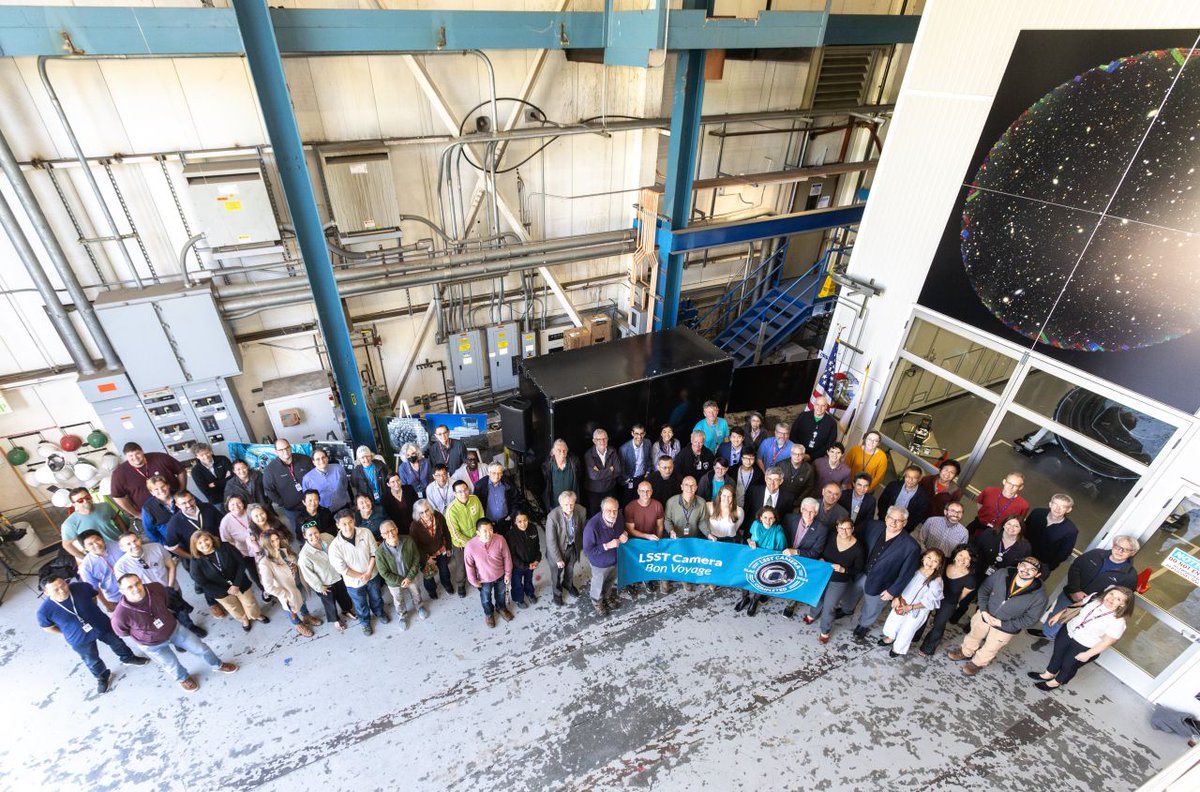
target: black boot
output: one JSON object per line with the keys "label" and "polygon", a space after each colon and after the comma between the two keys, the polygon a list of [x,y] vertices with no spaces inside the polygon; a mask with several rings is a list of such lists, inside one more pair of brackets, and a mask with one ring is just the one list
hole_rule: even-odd
{"label": "black boot", "polygon": [[746,608],[750,601],[750,596],[751,596],[749,592],[743,592],[741,599],[735,607],[735,612],[740,612]]}

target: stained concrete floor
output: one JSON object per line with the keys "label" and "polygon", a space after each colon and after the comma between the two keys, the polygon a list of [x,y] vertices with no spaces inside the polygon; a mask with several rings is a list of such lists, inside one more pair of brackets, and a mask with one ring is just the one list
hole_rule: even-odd
{"label": "stained concrete floor", "polygon": [[204,617],[214,650],[243,667],[232,676],[199,669],[200,692],[187,695],[153,666],[120,667],[112,691],[97,697],[90,677],[59,637],[40,632],[32,619],[37,600],[31,584],[20,581],[0,608],[0,788],[11,790],[271,789],[584,790],[652,787],[658,790],[810,789],[831,790],[1129,790],[1183,752],[1184,741],[1149,728],[1149,705],[1098,667],[1086,668],[1069,689],[1050,695],[1034,689],[1023,673],[1045,661],[1023,637],[984,674],[967,680],[947,658],[891,660],[880,647],[856,644],[840,621],[829,645],[818,645],[814,628],[783,619],[778,602],[751,618],[733,612],[735,595],[727,590],[645,595],[601,621],[584,601],[558,609],[546,599],[490,631],[482,622],[477,596],[442,598],[432,603],[430,618],[401,633],[393,622],[367,638],[354,628],[341,635],[323,625],[312,640],[296,635],[281,616],[245,635],[237,624]]}

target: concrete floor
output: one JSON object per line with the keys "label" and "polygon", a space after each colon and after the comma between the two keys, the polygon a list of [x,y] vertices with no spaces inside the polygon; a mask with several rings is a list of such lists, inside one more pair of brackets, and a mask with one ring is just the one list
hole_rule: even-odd
{"label": "concrete floor", "polygon": [[[35,593],[27,580],[15,584],[0,609],[0,684],[6,717],[0,720],[0,788],[12,790],[264,789],[587,790],[629,787],[665,790],[801,789],[842,790],[1129,790],[1184,751],[1184,741],[1149,728],[1149,705],[1096,666],[1085,669],[1069,689],[1050,695],[1034,689],[1023,673],[1042,664],[1049,650],[1034,654],[1024,636],[987,671],[969,680],[945,657],[890,660],[885,649],[853,643],[843,621],[827,646],[818,645],[815,629],[783,618],[774,602],[753,618],[732,612],[736,595],[726,591],[644,596],[601,622],[584,601],[557,609],[546,599],[490,631],[484,626],[476,595],[434,601],[430,619],[402,632],[381,624],[373,637],[319,627],[313,640],[296,635],[281,616],[245,635],[236,623],[204,617],[214,650],[243,667],[231,677],[199,669],[200,692],[187,695],[155,667],[118,667],[114,688],[102,697],[61,638],[40,632],[34,623]],[[961,635],[952,628],[943,650]]]}

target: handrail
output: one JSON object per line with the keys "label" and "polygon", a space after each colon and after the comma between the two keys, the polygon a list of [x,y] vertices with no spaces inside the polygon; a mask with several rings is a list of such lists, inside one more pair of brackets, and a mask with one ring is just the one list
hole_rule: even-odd
{"label": "handrail", "polygon": [[720,309],[724,308],[717,320],[709,323],[710,327],[720,324],[720,321],[732,311],[734,302],[731,298],[739,287],[757,276],[762,270],[780,257],[786,251],[787,247],[786,243],[761,261],[755,269],[737,282],[712,306],[695,320],[691,327],[699,332],[703,332],[706,320]]}
{"label": "handrail", "polygon": [[[812,291],[812,299],[804,299],[808,307],[816,306],[817,302],[816,295],[825,281],[820,275],[826,274],[829,257],[836,252],[840,253],[851,246],[845,245],[831,245],[822,256],[805,273],[786,282],[786,286],[780,285],[780,293],[768,303],[756,309],[761,321],[775,304],[779,302],[784,298],[803,297]],[[808,288],[796,295],[791,294],[791,290],[798,283],[811,276],[814,272],[818,273]],[[754,338],[748,338],[732,348],[726,348],[726,352],[732,355],[749,345],[751,340],[758,341]],[[836,299],[832,295],[825,300]]]}

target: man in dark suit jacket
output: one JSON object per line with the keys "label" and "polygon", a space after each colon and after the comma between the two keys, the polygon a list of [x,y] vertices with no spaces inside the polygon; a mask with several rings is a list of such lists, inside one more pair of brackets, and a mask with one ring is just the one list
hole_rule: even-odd
{"label": "man in dark suit jacket", "polygon": [[860,639],[865,638],[880,614],[906,587],[919,565],[921,550],[920,546],[905,530],[907,515],[902,507],[894,506],[887,510],[883,521],[872,521],[864,528],[864,539],[867,556],[866,572],[855,582],[856,598],[866,595],[854,635]]}
{"label": "man in dark suit jacket", "polygon": [[767,504],[773,505],[780,520],[787,514],[793,511],[795,505],[792,495],[786,490],[782,489],[783,474],[776,466],[767,470],[765,476],[765,484],[752,488],[746,496],[744,503],[744,508],[747,524],[752,522],[761,508]]}
{"label": "man in dark suit jacket", "polygon": [[460,439],[451,438],[450,431],[446,425],[438,425],[434,431],[434,436],[429,445],[425,455],[430,461],[430,469],[439,464],[444,464],[451,473],[458,470],[466,461],[466,447],[464,442]]}
{"label": "man in dark suit jacket", "polygon": [[913,464],[904,469],[901,478],[887,484],[878,500],[878,512],[882,518],[891,506],[899,504],[907,510],[908,516],[905,530],[910,533],[929,516],[930,500],[928,495],[919,485],[922,475],[922,470]]}
{"label": "man in dark suit jacket", "polygon": [[843,492],[839,499],[839,504],[847,511],[854,523],[856,535],[860,536],[867,523],[873,520],[876,512],[876,499],[868,490],[870,486],[871,475],[864,472],[855,476],[852,488]]}
{"label": "man in dark suit jacket", "polygon": [[632,438],[620,446],[618,453],[621,460],[623,475],[622,485],[619,489],[619,500],[623,505],[637,499],[637,486],[654,470],[655,462],[651,457],[651,444],[646,438],[646,430],[642,424],[635,424],[631,431]]}
{"label": "man in dark suit jacket", "polygon": [[[787,544],[783,552],[787,554],[793,554],[815,559],[820,558],[828,539],[829,533],[827,526],[818,520],[819,501],[810,497],[803,500],[800,505],[799,514],[789,513],[783,517],[782,522]],[[796,606],[796,601],[790,601],[784,610],[784,616],[790,619],[794,617]]]}

